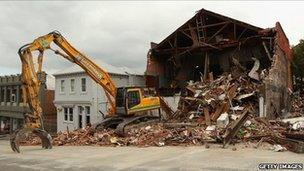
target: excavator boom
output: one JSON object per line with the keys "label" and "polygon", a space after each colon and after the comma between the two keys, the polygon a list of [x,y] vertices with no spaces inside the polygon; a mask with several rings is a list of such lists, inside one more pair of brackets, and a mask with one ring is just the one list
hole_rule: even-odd
{"label": "excavator boom", "polygon": [[[83,54],[78,51],[72,46],[68,42],[59,32],[55,31],[43,36],[36,39],[31,43],[23,46],[19,49],[18,53],[20,57],[22,64],[22,81],[23,85],[22,88],[24,93],[22,95],[25,102],[28,103],[31,113],[25,114],[25,123],[22,129],[16,130],[12,135],[10,141],[12,149],[16,152],[20,152],[19,148],[19,144],[20,138],[23,134],[27,132],[31,132],[35,134],[41,138],[43,148],[52,148],[51,143],[51,137],[45,130],[41,129],[41,122],[42,110],[41,105],[39,101],[38,94],[40,86],[38,75],[42,70],[43,55],[44,51],[49,49],[54,51],[55,53],[76,64],[83,68],[88,75],[97,83],[102,86],[105,91],[106,96],[110,104],[110,107],[108,112],[110,116],[115,114],[116,106],[115,100],[116,94],[116,88],[108,73],[102,69],[87,57]],[[32,54],[33,51],[38,51],[39,53],[37,61],[38,65],[37,69],[35,68],[34,61]],[[58,51],[51,48],[51,43],[53,42],[59,47],[64,51],[62,52]]]}

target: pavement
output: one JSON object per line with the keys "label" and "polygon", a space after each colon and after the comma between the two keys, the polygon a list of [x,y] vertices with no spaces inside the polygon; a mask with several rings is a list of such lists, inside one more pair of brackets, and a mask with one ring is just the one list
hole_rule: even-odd
{"label": "pavement", "polygon": [[298,154],[287,151],[283,152],[275,152],[271,150],[248,148],[237,148],[236,152],[230,147],[226,149],[212,146],[208,149],[203,146],[195,147],[147,147],[143,148],[133,147],[105,147],[83,146],[56,146],[49,150],[42,149],[40,146],[22,146],[20,155],[11,151],[8,140],[0,140],[0,170],[9,171],[48,170],[74,170],[78,171],[95,170],[113,171],[117,170],[144,171],[164,170],[168,171],[185,170],[189,171],[200,170],[208,170],[231,171],[238,170],[242,171],[253,170],[258,170],[259,163],[303,163],[304,161],[304,154]]}

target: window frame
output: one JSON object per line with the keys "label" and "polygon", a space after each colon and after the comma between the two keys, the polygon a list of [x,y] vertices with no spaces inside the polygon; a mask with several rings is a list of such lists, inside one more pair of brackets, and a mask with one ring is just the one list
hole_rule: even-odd
{"label": "window frame", "polygon": [[[128,91],[127,94],[128,101],[127,103],[128,109],[129,109],[139,104],[140,104],[141,100],[140,96],[140,92],[136,90],[134,91],[130,90],[132,91]],[[137,97],[137,101],[133,100],[135,99],[135,94]],[[132,103],[130,103],[131,101],[132,99]],[[131,94],[132,96],[129,95]]]}
{"label": "window frame", "polygon": [[63,109],[64,119],[63,117],[64,122],[67,122],[69,119],[68,113],[70,112],[68,112],[69,108],[67,107],[63,107]]}
{"label": "window frame", "polygon": [[67,123],[68,122],[72,122],[70,123],[74,122],[74,108],[72,107],[63,107],[63,122]]}
{"label": "window frame", "polygon": [[[85,115],[88,116],[92,115],[91,114],[91,106],[85,106],[84,111],[85,111]],[[88,109],[90,110],[87,110]],[[88,111],[89,111],[89,112],[88,113]]]}
{"label": "window frame", "polygon": [[[74,120],[74,115],[73,117],[74,113],[74,109],[71,107],[69,107],[68,110],[68,116],[69,114],[68,120],[69,122],[73,122]],[[71,118],[71,116],[72,116],[72,117]]]}
{"label": "window frame", "polygon": [[65,92],[65,80],[63,79],[60,80],[60,85],[59,90],[60,94],[64,94]]}
{"label": "window frame", "polygon": [[[71,78],[70,81],[70,92],[71,94],[75,93],[75,89],[76,79],[75,78]],[[74,81],[73,88],[74,88],[72,92],[72,79]]]}
{"label": "window frame", "polygon": [[[82,81],[80,81],[80,85],[81,87],[80,88],[82,93],[86,93],[87,91],[87,78],[86,77],[82,77],[80,80]],[[83,81],[82,80],[85,80],[85,91],[83,91]]]}
{"label": "window frame", "polygon": [[13,103],[16,103],[16,94],[11,94],[11,100],[9,100]]}

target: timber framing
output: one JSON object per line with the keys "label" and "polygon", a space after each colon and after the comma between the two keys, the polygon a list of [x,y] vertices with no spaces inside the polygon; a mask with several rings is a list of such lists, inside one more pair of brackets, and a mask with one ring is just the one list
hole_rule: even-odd
{"label": "timber framing", "polygon": [[154,56],[163,57],[165,58],[178,57],[186,53],[191,53],[191,52],[199,49],[204,50],[214,49],[217,50],[222,50],[222,48],[233,46],[237,46],[242,43],[247,39],[251,37],[259,35],[259,31],[264,29],[239,21],[204,9],[201,9],[189,20],[153,48],[152,47],[152,52]]}

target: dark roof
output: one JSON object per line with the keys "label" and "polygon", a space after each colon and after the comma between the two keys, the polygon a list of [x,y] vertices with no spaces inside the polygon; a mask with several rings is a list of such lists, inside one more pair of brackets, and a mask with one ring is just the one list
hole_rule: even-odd
{"label": "dark roof", "polygon": [[188,23],[193,22],[195,22],[197,15],[202,14],[224,20],[224,21],[228,21],[237,25],[248,28],[249,29],[257,32],[261,30],[263,30],[263,28],[258,27],[232,18],[216,13],[207,10],[202,8],[201,10],[197,11],[195,15],[181,26],[178,28],[172,33],[162,41],[154,47],[153,48],[153,49],[157,49],[174,36],[177,32],[185,27],[187,27]]}

